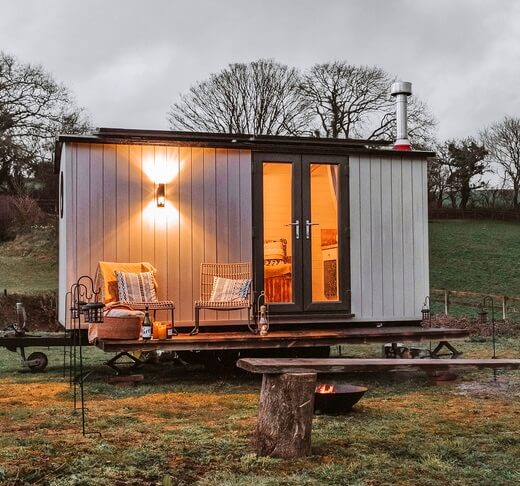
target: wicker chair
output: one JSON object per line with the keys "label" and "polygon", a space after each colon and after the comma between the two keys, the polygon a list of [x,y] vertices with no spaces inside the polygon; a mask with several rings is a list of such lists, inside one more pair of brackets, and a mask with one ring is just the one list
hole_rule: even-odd
{"label": "wicker chair", "polygon": [[200,300],[195,301],[195,328],[189,333],[193,335],[199,333],[200,314],[200,310],[204,309],[218,311],[227,311],[248,309],[248,327],[252,332],[256,332],[251,326],[251,312],[252,306],[251,287],[247,299],[228,301],[211,301],[210,298],[212,292],[214,277],[220,277],[232,279],[251,279],[251,266],[248,261],[243,263],[202,263],[200,271]]}
{"label": "wicker chair", "polygon": [[[99,262],[96,274],[95,281],[101,290],[101,299],[106,304],[113,302],[119,302],[135,310],[140,310],[144,311],[147,308],[153,311],[154,320],[155,320],[157,311],[166,311],[170,314],[172,325],[172,334],[177,336],[178,332],[175,328],[175,302],[168,300],[142,303],[119,301],[117,281],[114,270],[136,273],[143,272],[149,272],[156,273],[156,269],[148,262],[130,263],[108,262]],[[154,282],[155,290],[157,293],[157,283],[154,276]]]}

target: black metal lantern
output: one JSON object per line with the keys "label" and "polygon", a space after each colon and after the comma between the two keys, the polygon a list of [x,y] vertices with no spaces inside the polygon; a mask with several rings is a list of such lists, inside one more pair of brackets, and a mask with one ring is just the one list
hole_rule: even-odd
{"label": "black metal lantern", "polygon": [[71,318],[74,319],[79,319],[80,315],[84,313],[83,308],[87,303],[87,302],[82,301],[78,301],[75,305],[70,308],[71,314]]}
{"label": "black metal lantern", "polygon": [[480,323],[484,324],[488,322],[488,313],[484,306],[481,304],[479,304],[478,309],[478,314]]}
{"label": "black metal lantern", "polygon": [[423,305],[422,310],[421,308],[422,320],[424,322],[430,322],[431,320],[430,298],[431,297],[427,296],[426,295]]}
{"label": "black metal lantern", "polygon": [[82,306],[81,309],[84,315],[85,322],[90,323],[103,323],[103,308],[106,306],[102,303],[94,302],[92,303],[88,303]]}

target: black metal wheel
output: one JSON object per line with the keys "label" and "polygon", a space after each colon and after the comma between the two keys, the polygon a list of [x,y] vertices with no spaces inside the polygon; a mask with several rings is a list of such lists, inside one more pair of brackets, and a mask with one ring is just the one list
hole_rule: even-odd
{"label": "black metal wheel", "polygon": [[28,365],[29,369],[33,372],[37,372],[42,371],[47,367],[48,361],[46,354],[39,352],[33,352],[28,356],[27,360],[29,364]]}

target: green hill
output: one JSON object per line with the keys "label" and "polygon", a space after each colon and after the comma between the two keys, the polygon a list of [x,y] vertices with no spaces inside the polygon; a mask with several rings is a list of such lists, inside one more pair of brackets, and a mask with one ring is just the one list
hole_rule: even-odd
{"label": "green hill", "polygon": [[501,295],[520,296],[520,224],[498,221],[453,220],[429,222],[430,256],[430,288],[446,288],[452,290],[462,290]]}

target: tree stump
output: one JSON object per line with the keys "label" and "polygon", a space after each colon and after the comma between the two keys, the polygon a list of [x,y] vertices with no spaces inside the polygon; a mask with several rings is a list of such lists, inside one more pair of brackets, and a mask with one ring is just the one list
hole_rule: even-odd
{"label": "tree stump", "polygon": [[311,431],[314,408],[314,400],[317,377],[316,373],[289,373],[285,374],[264,374],[262,383],[258,419],[255,435],[255,443],[257,455],[284,458],[295,458],[309,455],[311,446]]}

